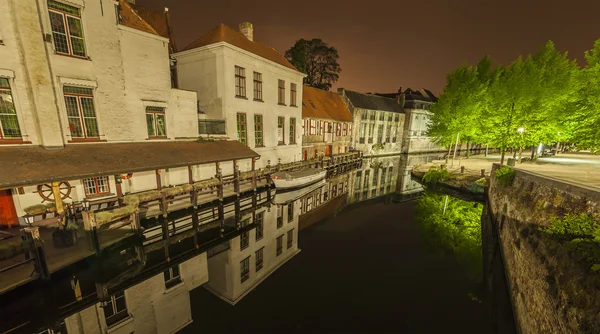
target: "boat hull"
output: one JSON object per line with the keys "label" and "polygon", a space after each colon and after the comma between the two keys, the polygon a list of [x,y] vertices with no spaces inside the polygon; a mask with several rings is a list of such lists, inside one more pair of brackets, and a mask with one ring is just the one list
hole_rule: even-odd
{"label": "boat hull", "polygon": [[285,191],[289,191],[305,187],[320,181],[324,179],[327,172],[324,170],[314,174],[296,178],[290,179],[274,179],[272,180],[278,192]]}

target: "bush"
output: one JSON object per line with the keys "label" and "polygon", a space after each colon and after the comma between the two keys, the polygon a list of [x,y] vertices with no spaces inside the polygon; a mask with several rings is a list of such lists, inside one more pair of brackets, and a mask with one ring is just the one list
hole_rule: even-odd
{"label": "bush", "polygon": [[592,263],[591,270],[596,271],[600,270],[600,223],[593,216],[586,214],[580,214],[576,215],[568,214],[561,218],[554,217],[550,220],[551,226],[539,229],[545,234],[554,237],[560,240],[569,242],[569,245],[575,247],[586,259]]}
{"label": "bush", "polygon": [[443,168],[431,167],[425,174],[423,177],[423,182],[430,184],[436,184],[444,181],[450,177],[450,174],[446,168],[444,166]]}
{"label": "bush", "polygon": [[497,168],[495,172],[496,179],[499,185],[502,186],[506,186],[511,185],[514,179],[515,175],[515,170],[510,167],[506,166],[502,166],[498,168]]}

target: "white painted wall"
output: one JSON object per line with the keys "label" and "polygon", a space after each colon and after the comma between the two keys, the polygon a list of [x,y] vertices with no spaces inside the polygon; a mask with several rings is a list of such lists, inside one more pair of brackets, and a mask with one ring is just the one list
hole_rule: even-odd
{"label": "white painted wall", "polygon": [[64,84],[82,85],[94,88],[94,99],[101,139],[111,142],[134,141],[145,141],[147,137],[145,117],[145,106],[148,102],[164,104],[167,108],[167,134],[169,139],[197,137],[197,113],[195,93],[171,89],[167,39],[117,24],[113,1],[71,0],[66,3],[80,8],[86,49],[87,59],[59,55],[54,50],[53,42],[45,42],[40,36],[52,33],[46,1],[30,0],[0,0],[0,35],[4,43],[0,47],[0,76],[11,77],[12,94],[17,101],[16,106],[24,139],[37,146],[60,147],[72,139],[69,131],[62,88]]}
{"label": "white painted wall", "polygon": [[192,319],[189,291],[207,282],[208,278],[208,271],[206,253],[203,253],[189,260],[184,262],[179,265],[182,284],[166,289],[163,273],[156,275],[126,290],[125,294],[127,309],[130,317],[108,328],[104,317],[104,313],[100,303],[90,307],[65,319],[68,332],[78,334],[113,333],[119,334],[138,333],[150,333],[165,334],[172,333],[190,323]]}
{"label": "white painted wall", "polygon": [[[360,108],[353,108],[353,114],[354,122],[353,129],[352,146],[357,150],[364,152],[365,156],[370,156],[394,154],[400,153],[402,148],[402,139],[404,132],[405,115],[397,113],[378,110],[368,110]],[[382,140],[384,147],[379,150],[374,150],[373,146],[378,143],[379,129],[379,124],[383,124],[383,136]],[[385,143],[388,124],[391,130],[390,143]],[[361,133],[361,127],[364,123],[364,143],[360,143]],[[369,127],[373,125],[372,143],[369,142]],[[375,120],[371,120],[370,116],[373,112],[375,115]],[[363,111],[367,111],[367,118],[363,117]],[[384,114],[384,120],[380,122],[380,116]],[[392,122],[389,121],[390,114],[392,117]],[[398,121],[396,121],[396,115],[398,115]],[[394,136],[396,139],[395,143],[393,140]]]}
{"label": "white painted wall", "polygon": [[[179,87],[197,92],[201,110],[206,113],[206,119],[225,119],[227,136],[232,139],[237,139],[236,113],[245,113],[247,121],[247,144],[262,156],[257,163],[257,168],[266,166],[269,159],[272,165],[277,164],[279,157],[283,163],[301,160],[302,119],[301,110],[303,74],[270,61],[226,43],[222,42],[174,54],[177,60]],[[235,97],[235,66],[245,67],[246,85],[246,99]],[[263,114],[264,147],[255,147],[253,114]],[[262,73],[263,89],[263,102],[254,101],[253,90],[253,71]],[[277,121],[279,116],[285,117],[285,145],[278,145],[277,134]],[[278,105],[278,79],[285,80],[286,90],[286,106]],[[295,118],[296,126],[295,144],[289,144],[290,118]],[[297,87],[296,107],[290,105],[290,83],[296,83]]]}

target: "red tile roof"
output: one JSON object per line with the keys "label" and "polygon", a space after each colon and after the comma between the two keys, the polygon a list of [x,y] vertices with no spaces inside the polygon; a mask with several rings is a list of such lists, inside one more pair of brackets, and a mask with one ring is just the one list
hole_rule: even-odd
{"label": "red tile roof", "polygon": [[156,35],[161,36],[152,26],[137,13],[129,2],[125,0],[119,0],[119,6],[120,24],[131,28],[152,34]]}
{"label": "red tile roof", "polygon": [[225,42],[266,59],[286,67],[297,71],[297,69],[284,57],[271,47],[258,42],[249,40],[244,34],[221,23],[221,24],[184,48],[180,51],[185,51],[221,42]]}
{"label": "red tile roof", "polygon": [[353,120],[352,116],[350,112],[339,94],[307,86],[303,86],[303,102],[302,117],[310,117],[321,118],[352,122]]}
{"label": "red tile roof", "polygon": [[236,159],[248,159],[259,155],[246,146],[236,141],[192,142],[169,141],[167,142],[147,142],[131,143],[67,145],[64,149],[56,150],[47,150],[41,147],[0,147],[0,189],[29,185],[33,185],[55,181],[79,179],[102,175],[112,175],[125,173],[212,163],[222,161],[230,161]]}

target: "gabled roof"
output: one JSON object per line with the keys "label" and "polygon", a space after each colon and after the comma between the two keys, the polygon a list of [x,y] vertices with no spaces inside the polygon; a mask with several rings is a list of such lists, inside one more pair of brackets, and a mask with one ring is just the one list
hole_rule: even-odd
{"label": "gabled roof", "polygon": [[403,113],[403,106],[399,104],[396,98],[390,98],[372,94],[364,94],[348,90],[344,90],[346,95],[354,107],[372,110],[376,110],[394,112]]}
{"label": "gabled roof", "polygon": [[404,93],[405,93],[406,99],[407,102],[412,101],[432,102],[436,102],[437,101],[437,97],[430,91],[425,89],[417,90],[413,90],[409,88],[407,88]]}
{"label": "gabled roof", "polygon": [[225,42],[234,46],[286,67],[296,71],[298,71],[290,62],[273,48],[258,42],[249,40],[244,34],[221,23],[215,28],[204,35],[181,50],[184,51],[193,49],[221,42]]}
{"label": "gabled roof", "polygon": [[303,86],[303,100],[302,117],[311,117],[329,119],[340,121],[352,122],[353,119],[351,114],[340,95],[336,93],[307,86]]}
{"label": "gabled roof", "polygon": [[133,7],[128,1],[124,0],[119,0],[119,16],[120,14],[119,23],[122,25],[138,30],[159,36],[161,36],[153,27],[136,12]]}
{"label": "gabled roof", "polygon": [[166,168],[171,168],[258,157],[258,154],[246,146],[237,141],[193,142],[169,141],[165,142],[148,142],[77,145],[69,145],[59,150],[48,150],[41,147],[0,147],[0,189],[28,185],[32,185],[55,181],[71,180],[103,175],[114,175],[125,173],[145,171]]}

